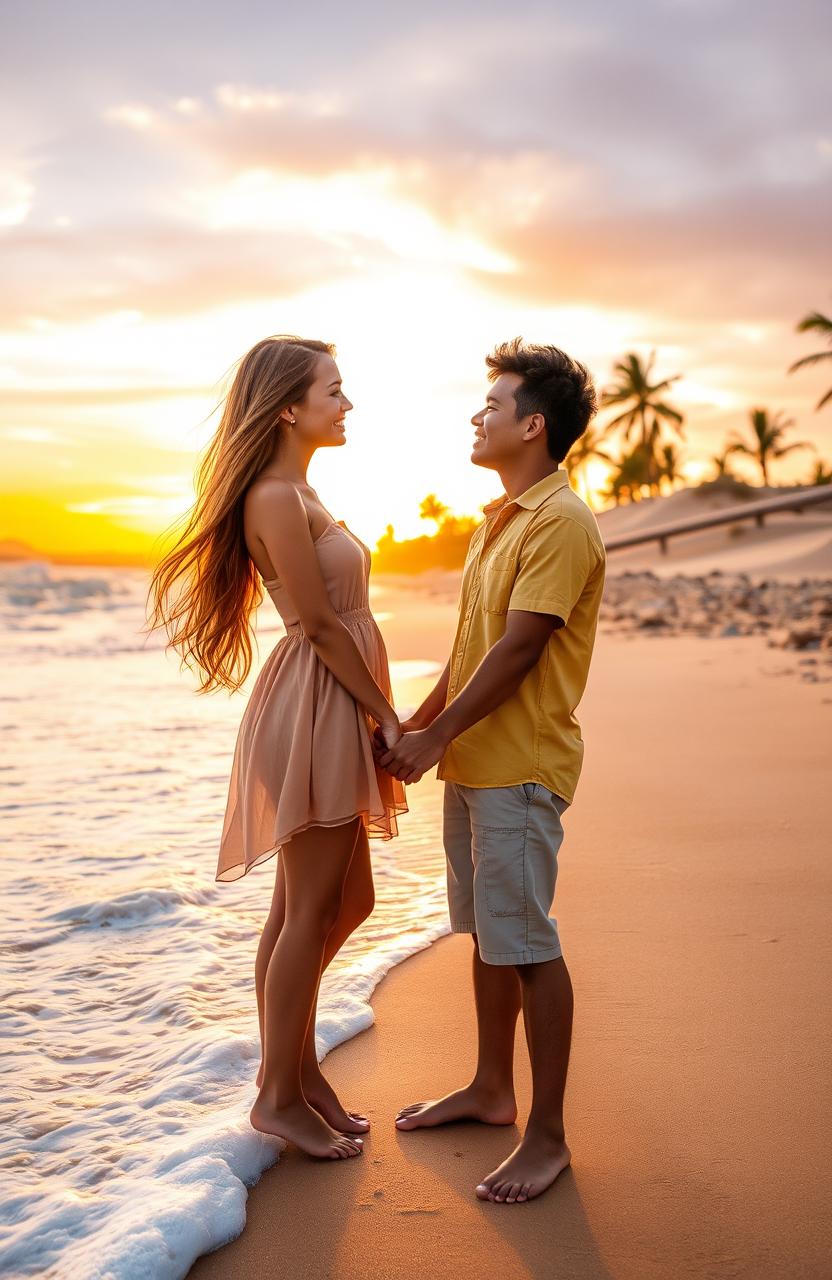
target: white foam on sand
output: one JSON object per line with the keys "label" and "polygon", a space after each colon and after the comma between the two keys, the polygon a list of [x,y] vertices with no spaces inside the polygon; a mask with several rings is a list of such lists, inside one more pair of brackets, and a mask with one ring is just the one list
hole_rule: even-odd
{"label": "white foam on sand", "polygon": [[[4,909],[0,932],[0,978],[4,991],[4,1050],[0,1075],[5,1123],[0,1128],[0,1274],[75,1280],[168,1280],[186,1275],[195,1258],[235,1237],[244,1226],[247,1189],[279,1156],[282,1143],[254,1132],[247,1120],[260,1053],[252,975],[256,942],[272,897],[273,859],[231,886],[214,883],[216,850],[233,745],[245,697],[196,699],[192,685],[162,653],[160,640],[142,637],[145,578],[134,571],[70,572],[32,563],[0,569],[0,612],[9,624],[0,636],[0,662],[9,678],[0,699],[4,744]],[[410,813],[402,818],[399,840],[372,843],[378,908],[349,941],[323,979],[317,1028],[319,1057],[372,1023],[371,993],[386,971],[448,930],[437,786],[409,790]],[[261,638],[262,660],[275,640]]]}

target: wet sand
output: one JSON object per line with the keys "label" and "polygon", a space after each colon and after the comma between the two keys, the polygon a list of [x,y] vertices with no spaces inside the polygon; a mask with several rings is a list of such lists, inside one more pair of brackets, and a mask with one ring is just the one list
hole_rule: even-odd
{"label": "wet sand", "polygon": [[[830,1276],[830,1113],[832,1066],[827,1028],[830,961],[829,763],[832,745],[832,684],[807,684],[797,679],[798,657],[769,650],[760,636],[719,639],[622,637],[602,632],[581,716],[587,748],[583,777],[565,826],[556,913],[575,989],[576,1015],[566,1114],[574,1165],[544,1197],[524,1205],[500,1206],[477,1202],[472,1188],[516,1143],[519,1130],[473,1126],[400,1134],[392,1124],[397,1107],[450,1089],[469,1078],[475,1052],[467,938],[446,938],[394,970],[374,994],[376,1025],[328,1056],[325,1069],[349,1106],[367,1110],[374,1124],[362,1158],[333,1165],[317,1164],[288,1149],[249,1195],[247,1227],[237,1241],[195,1263],[193,1280],[275,1277],[397,1280],[460,1276],[658,1280],[726,1276],[760,1280],[822,1279]],[[392,658],[440,657],[452,609],[442,606],[432,652],[411,647],[401,618],[388,640]],[[529,1074],[518,1036],[517,1072],[521,1122],[529,1106]],[[426,801],[437,784],[430,777],[409,792],[413,805]]]}

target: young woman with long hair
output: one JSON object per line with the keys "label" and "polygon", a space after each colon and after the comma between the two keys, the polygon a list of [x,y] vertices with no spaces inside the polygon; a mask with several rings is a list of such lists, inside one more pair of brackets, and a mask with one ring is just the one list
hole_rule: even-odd
{"label": "young woman with long hair", "polygon": [[368,604],[369,550],[327,510],[305,477],[315,450],[345,443],[344,418],[352,406],[344,393],[332,345],[280,335],[258,342],[240,361],[215,434],[199,471],[197,500],[179,541],[153,573],[151,626],[166,626],[170,644],[200,676],[200,691],[241,688],[252,663],[251,615],[267,591],[287,630],[267,659],[253,686],[237,737],[216,878],[230,882],[278,852],[273,900],[257,950],[255,977],[262,1055],[251,1122],[260,1131],[285,1137],[313,1156],[336,1159],[359,1154],[367,1117],[346,1111],[319,1069],[315,1045],[316,1004],[321,974],[347,938],[372,910],[374,899],[368,835],[389,839],[397,834],[397,814],[406,811],[404,786],[374,764],[373,732],[392,747],[402,733],[393,707],[385,646]]}

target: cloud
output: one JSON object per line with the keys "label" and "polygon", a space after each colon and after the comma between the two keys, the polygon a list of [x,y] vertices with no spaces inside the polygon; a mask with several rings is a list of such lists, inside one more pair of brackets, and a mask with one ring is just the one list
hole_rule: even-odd
{"label": "cloud", "polygon": [[23,223],[31,210],[34,188],[32,184],[23,176],[12,173],[2,173],[0,177],[0,229],[14,227]]}
{"label": "cloud", "polygon": [[59,324],[76,323],[130,309],[150,317],[182,315],[234,302],[284,297],[309,287],[339,278],[355,269],[355,250],[348,245],[325,244],[317,237],[286,231],[277,236],[246,229],[188,226],[179,220],[170,224],[20,230],[0,241],[0,265],[5,281],[0,303],[0,327],[8,329],[31,325],[33,317]]}

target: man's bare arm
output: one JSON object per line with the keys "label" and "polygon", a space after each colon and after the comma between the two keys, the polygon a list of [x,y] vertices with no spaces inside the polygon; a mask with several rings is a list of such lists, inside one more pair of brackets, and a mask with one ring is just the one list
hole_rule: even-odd
{"label": "man's bare arm", "polygon": [[555,616],[516,610],[509,610],[505,634],[488,652],[464,688],[433,720],[426,728],[405,733],[393,749],[380,757],[380,763],[395,776],[406,781],[415,781],[437,762],[451,741],[494,710],[513,694],[538,661],[553,631],[564,623]]}

